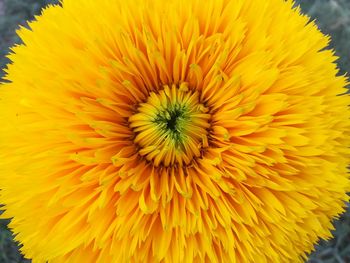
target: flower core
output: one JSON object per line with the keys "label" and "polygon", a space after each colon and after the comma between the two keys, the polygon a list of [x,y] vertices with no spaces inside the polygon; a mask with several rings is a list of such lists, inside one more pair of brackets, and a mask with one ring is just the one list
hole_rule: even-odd
{"label": "flower core", "polygon": [[164,86],[164,88],[157,93],[151,92],[146,102],[139,105],[137,113],[129,118],[130,126],[133,130],[135,134],[134,142],[140,147],[139,154],[147,160],[153,162],[155,166],[181,166],[190,164],[193,159],[200,156],[203,149],[208,146],[208,131],[210,127],[208,109],[199,101],[199,93],[190,91],[185,83],[180,85]]}

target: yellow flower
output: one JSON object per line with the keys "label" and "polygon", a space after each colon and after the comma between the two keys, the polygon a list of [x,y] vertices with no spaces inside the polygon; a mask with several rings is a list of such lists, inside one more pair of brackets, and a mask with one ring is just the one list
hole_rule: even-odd
{"label": "yellow flower", "polygon": [[347,79],[338,75],[333,51],[326,49],[329,41],[290,1],[278,0],[63,0],[62,6],[50,6],[30,25],[30,29],[23,28],[18,32],[24,44],[14,47],[5,82],[0,89],[0,203],[4,204],[4,218],[12,218],[10,226],[22,247],[23,254],[35,263],[50,262],[104,263],[145,262],[302,262],[320,238],[331,238],[332,220],[343,212],[350,188],[346,167],[349,162],[349,95],[337,96],[346,92]]}

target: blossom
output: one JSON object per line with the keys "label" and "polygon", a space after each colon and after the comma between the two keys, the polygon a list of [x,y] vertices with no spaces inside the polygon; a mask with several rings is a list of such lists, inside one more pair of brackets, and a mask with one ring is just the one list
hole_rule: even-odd
{"label": "blossom", "polygon": [[346,167],[349,161],[349,98],[346,94],[347,77],[338,75],[334,52],[326,48],[329,41],[292,1],[274,0],[128,0],[62,0],[62,6],[50,6],[27,27],[17,31],[24,43],[12,48],[5,82],[0,89],[0,203],[4,204],[2,218],[11,218],[10,226],[25,256],[39,262],[302,262],[318,240],[331,238],[332,220],[344,212],[344,202],[348,200],[349,180]]}

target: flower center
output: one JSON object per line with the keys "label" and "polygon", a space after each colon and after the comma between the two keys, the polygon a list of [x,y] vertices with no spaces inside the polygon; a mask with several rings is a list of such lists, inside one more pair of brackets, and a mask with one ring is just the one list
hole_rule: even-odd
{"label": "flower center", "polygon": [[179,148],[182,141],[183,141],[186,127],[188,125],[191,118],[189,109],[183,105],[178,103],[176,104],[170,104],[169,107],[159,112],[157,116],[153,121],[163,132],[168,137],[173,140],[174,144]]}
{"label": "flower center", "polygon": [[160,121],[165,121],[166,125],[166,128],[172,132],[175,133],[179,134],[181,129],[181,123],[184,116],[183,111],[180,109],[176,109],[173,111],[168,111],[166,115],[169,115],[164,117],[167,117],[164,119],[161,117]]}
{"label": "flower center", "polygon": [[181,84],[180,86],[174,85],[170,87],[166,85],[163,89],[156,93],[151,92],[146,102],[140,104],[135,114],[129,118],[129,123],[135,134],[134,142],[139,146],[139,155],[154,163],[155,166],[177,166],[188,165],[196,157],[201,156],[202,149],[208,146],[208,132],[210,115],[207,108],[199,102],[199,96],[198,92],[189,91],[186,84]]}

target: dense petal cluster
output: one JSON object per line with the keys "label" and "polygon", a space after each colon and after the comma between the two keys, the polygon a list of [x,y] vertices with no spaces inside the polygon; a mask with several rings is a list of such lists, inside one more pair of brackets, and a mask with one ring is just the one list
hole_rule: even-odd
{"label": "dense petal cluster", "polygon": [[329,41],[290,1],[278,0],[62,0],[62,6],[49,6],[29,27],[18,30],[23,44],[12,48],[6,79],[0,90],[0,203],[4,204],[2,217],[11,218],[10,226],[22,246],[21,251],[35,263],[76,262],[118,263],[138,262],[301,262],[320,238],[330,238],[331,221],[342,212],[350,188],[346,167],[349,161],[349,96],[344,95],[347,79],[338,75],[333,51],[326,49]]}

